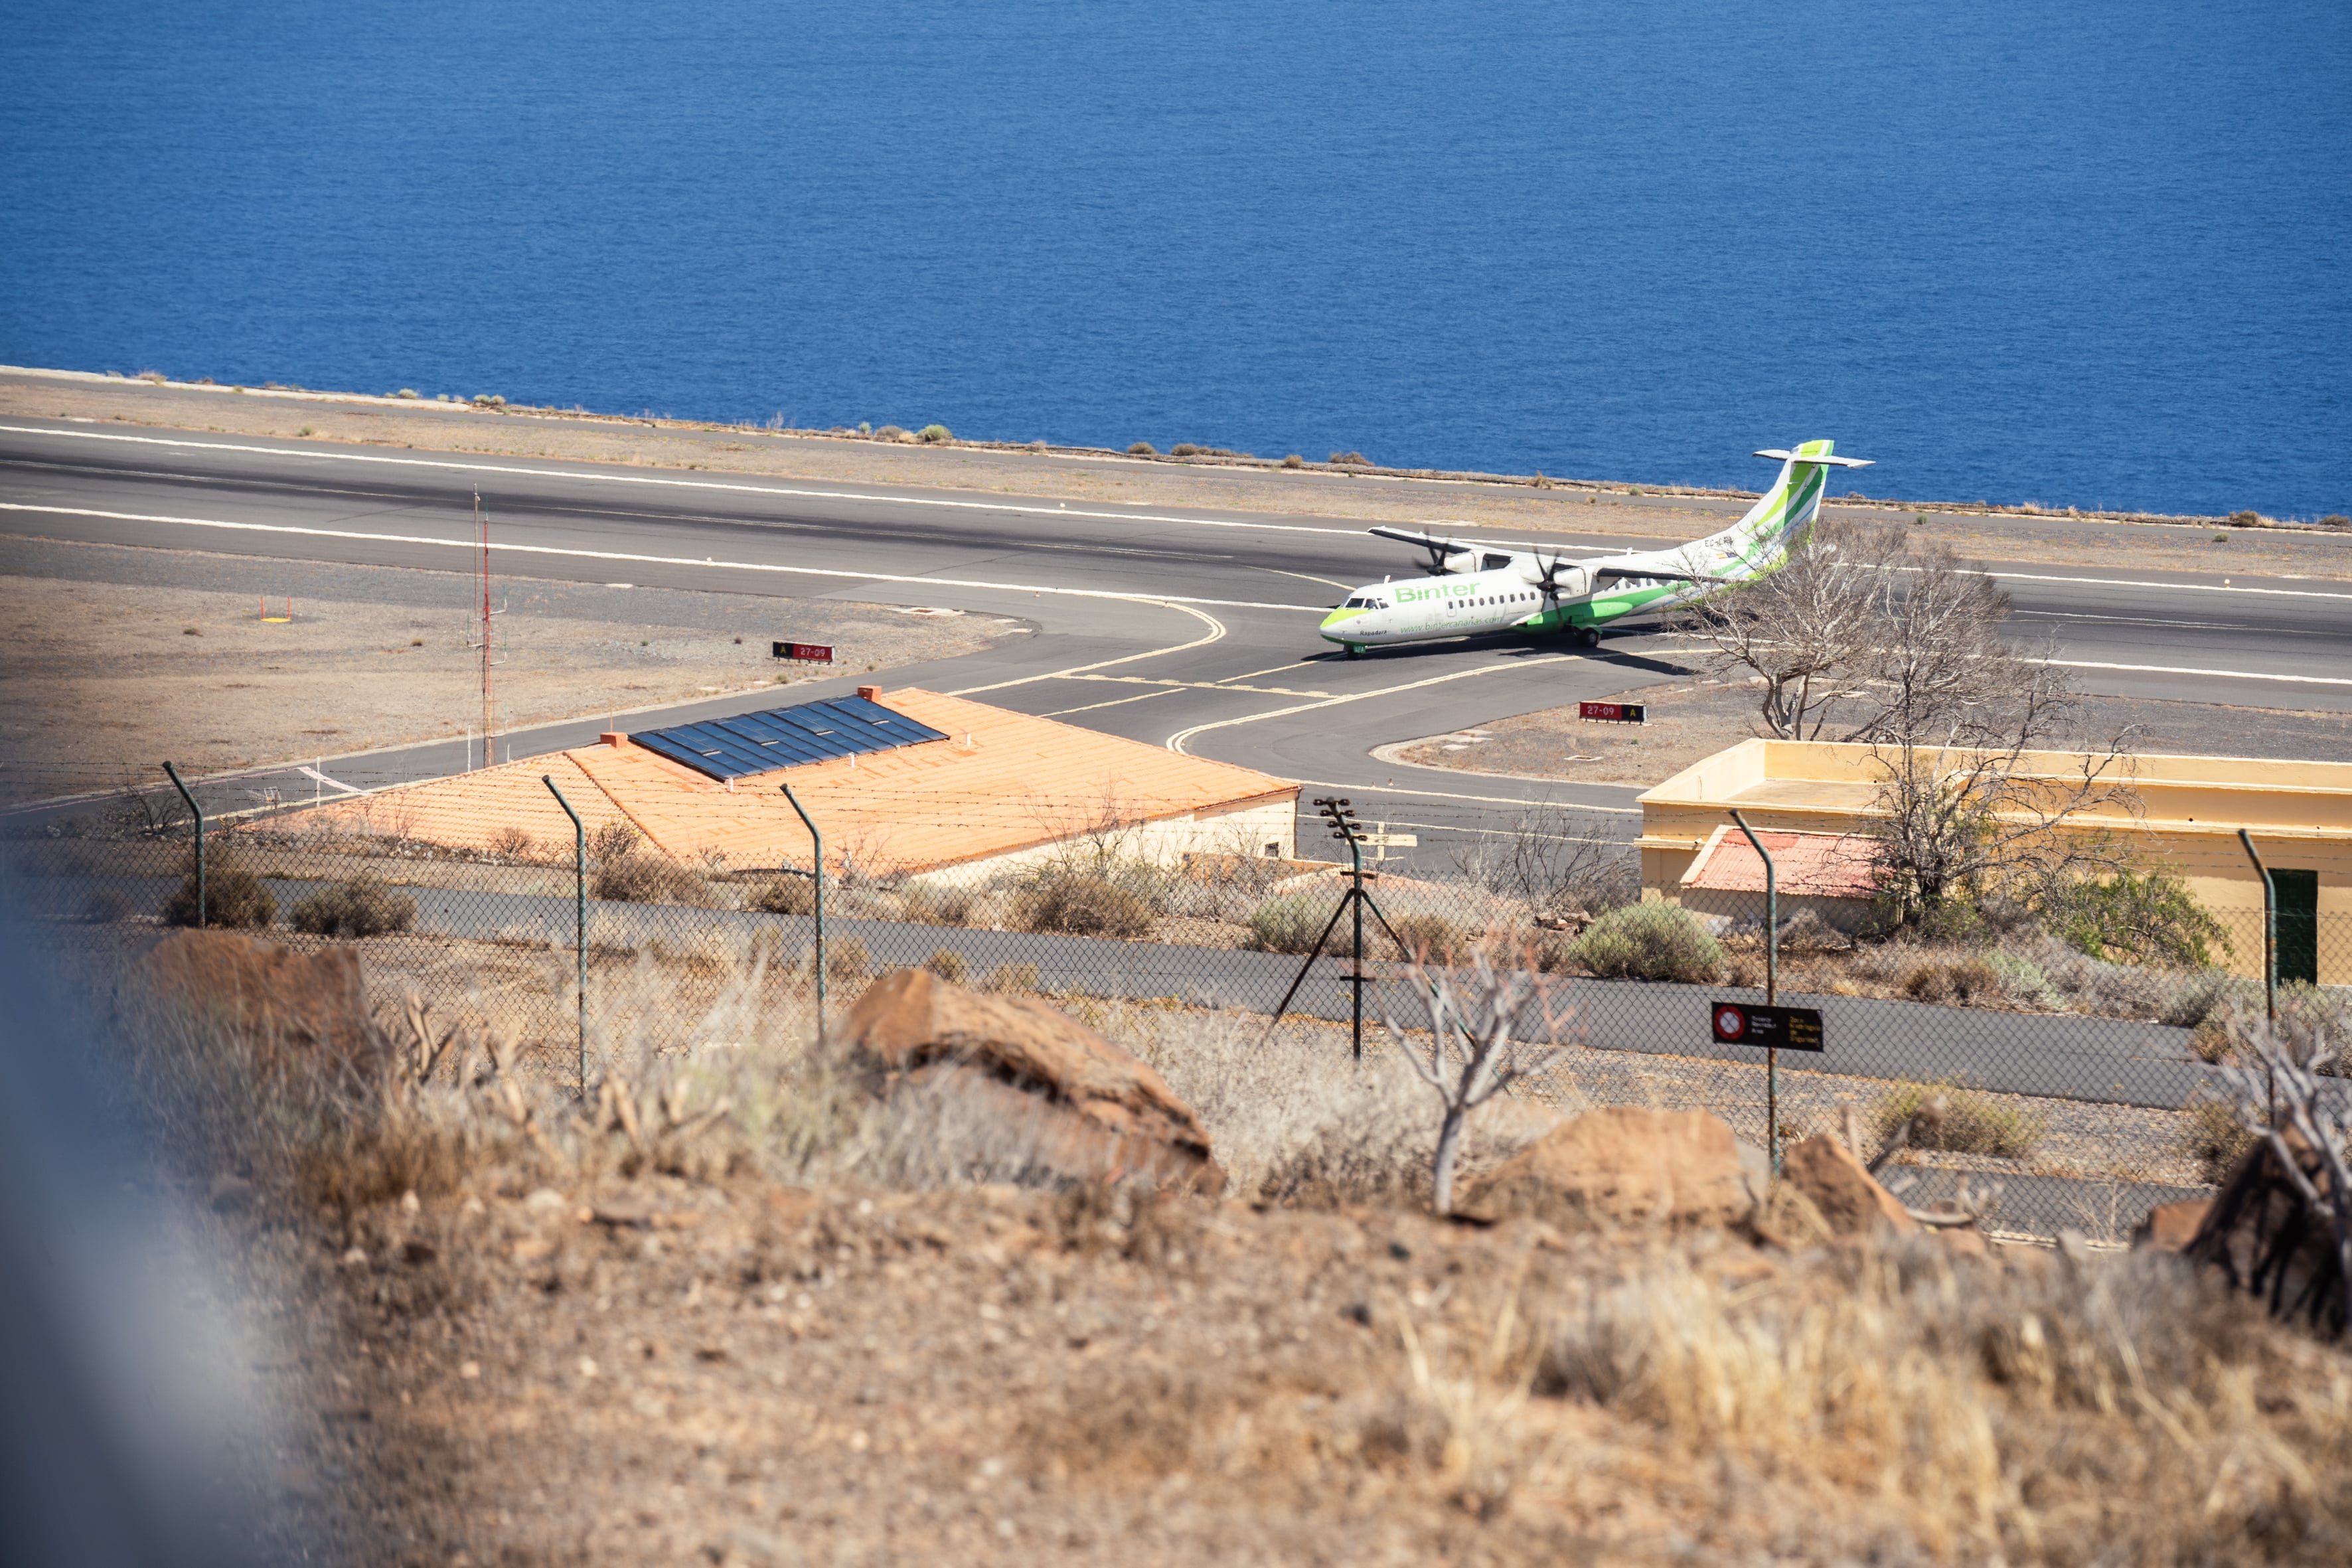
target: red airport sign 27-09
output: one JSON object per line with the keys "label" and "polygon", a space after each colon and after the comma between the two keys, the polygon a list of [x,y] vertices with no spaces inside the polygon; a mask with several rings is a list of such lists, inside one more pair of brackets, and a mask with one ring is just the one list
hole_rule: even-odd
{"label": "red airport sign 27-09", "polygon": [[1580,701],[1580,718],[1585,720],[1641,724],[1646,721],[1644,705],[1594,701]]}
{"label": "red airport sign 27-09", "polygon": [[1719,1001],[1711,1005],[1712,1037],[1717,1043],[1817,1052],[1824,1049],[1821,1016],[1818,1010]]}

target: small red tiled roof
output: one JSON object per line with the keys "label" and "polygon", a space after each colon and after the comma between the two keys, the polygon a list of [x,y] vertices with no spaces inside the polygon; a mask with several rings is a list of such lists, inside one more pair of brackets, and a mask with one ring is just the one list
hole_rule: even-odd
{"label": "small red tiled roof", "polygon": [[[1875,896],[1879,847],[1875,839],[1864,836],[1759,829],[1758,835],[1772,857],[1778,891],[1786,895],[1867,900]],[[1745,835],[1735,826],[1718,826],[1682,879],[1683,888],[1714,891],[1762,893],[1765,889],[1765,865]]]}

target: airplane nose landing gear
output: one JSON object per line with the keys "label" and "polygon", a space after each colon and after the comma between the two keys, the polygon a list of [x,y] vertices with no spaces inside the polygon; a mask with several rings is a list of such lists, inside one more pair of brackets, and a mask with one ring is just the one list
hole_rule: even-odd
{"label": "airplane nose landing gear", "polygon": [[1363,650],[1362,646],[1350,643],[1344,645],[1345,656],[1347,659],[1351,660],[1357,659]]}

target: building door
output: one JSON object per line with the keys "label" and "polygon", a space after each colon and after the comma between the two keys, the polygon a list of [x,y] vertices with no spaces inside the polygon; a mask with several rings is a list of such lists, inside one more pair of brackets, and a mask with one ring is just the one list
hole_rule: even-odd
{"label": "building door", "polygon": [[2277,979],[2282,983],[2296,981],[2317,984],[2317,872],[2310,869],[2273,869],[2271,874],[2275,894]]}

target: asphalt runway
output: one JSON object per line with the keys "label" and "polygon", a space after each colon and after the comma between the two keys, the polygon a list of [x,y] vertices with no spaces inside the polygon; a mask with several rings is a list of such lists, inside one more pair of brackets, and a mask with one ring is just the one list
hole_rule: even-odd
{"label": "asphalt runway", "polygon": [[[0,535],[458,571],[472,569],[474,491],[491,511],[496,574],[761,595],[781,600],[760,636],[790,637],[790,600],[816,596],[1023,616],[1040,633],[980,655],[888,671],[887,683],[946,690],[1303,781],[1307,795],[1347,794],[1364,817],[1423,834],[1420,860],[1440,860],[1473,834],[1498,831],[1533,805],[1574,808],[1564,833],[1630,834],[1637,788],[1521,782],[1375,761],[1372,748],[1675,677],[1679,637],[1638,625],[1617,629],[1595,650],[1500,637],[1391,649],[1349,662],[1314,635],[1319,616],[1352,585],[1415,572],[1413,555],[1344,519],[1030,501],[1016,498],[152,431],[17,418],[0,427]],[[2086,693],[2352,711],[2352,587],[2320,581],[1992,564],[2031,635],[2048,630]],[[463,765],[453,741],[330,761],[330,773],[362,787],[447,773]],[[529,755],[591,740],[602,720],[554,725],[506,737],[505,755]],[[772,702],[740,695],[625,717],[639,730]],[[796,682],[794,700],[828,695],[857,681]],[[1547,540],[1603,548],[1637,541],[1553,535]],[[289,776],[284,791],[309,796],[315,781]]]}

